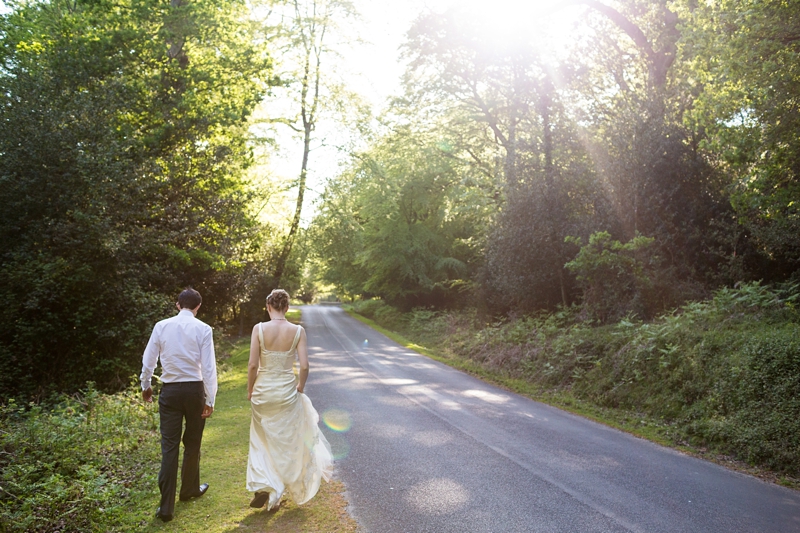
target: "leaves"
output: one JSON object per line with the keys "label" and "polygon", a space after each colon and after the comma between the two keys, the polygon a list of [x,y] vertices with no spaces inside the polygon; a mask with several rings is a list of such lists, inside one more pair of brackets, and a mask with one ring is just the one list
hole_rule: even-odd
{"label": "leaves", "polygon": [[[236,298],[237,285],[228,280],[252,246],[255,221],[250,217],[244,171],[252,159],[246,142],[247,118],[266,87],[269,63],[264,47],[253,43],[244,3],[236,1],[193,2],[180,8],[152,1],[77,3],[55,0],[20,4],[0,18],[1,56],[0,161],[0,295],[4,300],[0,346],[2,374],[0,389],[6,394],[41,395],[52,389],[74,390],[90,377],[107,388],[119,387],[136,368],[152,321],[165,316],[178,289],[192,284],[201,291],[212,322],[219,319]],[[170,56],[168,43],[181,40],[181,56]]]}
{"label": "leaves", "polygon": [[401,128],[383,138],[378,146],[363,154],[350,170],[329,184],[314,225],[316,249],[325,262],[324,279],[353,294],[375,294],[403,305],[418,305],[424,303],[441,303],[457,296],[457,286],[472,273],[481,241],[474,238],[488,203],[481,186],[486,184],[486,179],[442,148],[438,140]]}

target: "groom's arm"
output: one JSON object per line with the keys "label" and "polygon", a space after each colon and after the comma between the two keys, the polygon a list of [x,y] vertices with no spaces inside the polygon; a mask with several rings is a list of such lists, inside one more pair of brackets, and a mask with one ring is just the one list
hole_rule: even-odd
{"label": "groom's arm", "polygon": [[160,354],[158,339],[157,329],[155,326],[143,355],[143,362],[142,371],[140,376],[140,380],[143,393],[143,399],[147,402],[152,402],[152,396],[151,379]]}
{"label": "groom's arm", "polygon": [[217,378],[215,352],[213,338],[213,331],[211,327],[206,326],[200,346],[201,371],[204,385],[206,410],[204,410],[204,415],[208,408],[212,409],[206,416],[210,416],[215,402],[215,398],[217,391]]}

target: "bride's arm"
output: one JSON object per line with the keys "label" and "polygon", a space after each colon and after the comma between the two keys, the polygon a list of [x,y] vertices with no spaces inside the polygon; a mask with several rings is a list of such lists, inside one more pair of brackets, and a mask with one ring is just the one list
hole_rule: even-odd
{"label": "bride's arm", "polygon": [[252,399],[251,398],[254,384],[257,376],[260,360],[260,347],[258,337],[258,330],[259,324],[256,324],[253,329],[251,336],[250,351],[248,366],[248,400]]}
{"label": "bride's arm", "polygon": [[309,373],[309,366],[307,350],[307,338],[304,328],[301,333],[297,348],[298,357],[300,369],[299,370],[298,383],[297,388],[298,392],[303,393],[305,384]]}

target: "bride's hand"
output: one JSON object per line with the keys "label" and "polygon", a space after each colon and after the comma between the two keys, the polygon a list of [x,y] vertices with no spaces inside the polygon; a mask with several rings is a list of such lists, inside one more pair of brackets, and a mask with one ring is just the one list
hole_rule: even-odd
{"label": "bride's hand", "polygon": [[302,394],[303,393],[303,389],[302,388],[298,386],[297,388],[297,392]]}
{"label": "bride's hand", "polygon": [[252,395],[252,391],[248,391],[247,397],[248,401],[251,401]]}

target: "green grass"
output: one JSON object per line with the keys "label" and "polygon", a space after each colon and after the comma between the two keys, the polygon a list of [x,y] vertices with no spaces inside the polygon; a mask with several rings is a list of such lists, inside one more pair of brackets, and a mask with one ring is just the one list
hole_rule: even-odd
{"label": "green grass", "polygon": [[[250,409],[246,391],[247,372],[246,367],[249,354],[249,337],[233,343],[228,360],[223,361],[214,413],[207,422],[202,442],[201,481],[211,485],[204,497],[185,502],[177,501],[173,521],[166,523],[151,517],[144,528],[145,532],[211,533],[241,531],[302,532],[316,532],[327,533],[356,531],[356,523],[346,512],[346,502],[343,496],[344,487],[341,482],[323,483],[319,493],[308,503],[298,506],[285,497],[282,507],[275,512],[249,508],[251,494],[245,490],[245,480],[249,439]],[[145,503],[151,516],[155,511],[159,498],[157,486],[153,485],[152,497]],[[301,311],[293,309],[286,316],[297,323]],[[158,464],[150,467],[157,470]]]}
{"label": "green grass", "polygon": [[[208,533],[238,531],[313,532],[356,532],[356,523],[347,513],[341,482],[324,483],[316,497],[301,507],[287,500],[278,512],[250,509],[251,495],[245,489],[250,419],[250,405],[246,398],[246,368],[249,352],[249,337],[233,341],[223,339],[218,342],[219,391],[214,414],[207,423],[202,445],[201,480],[210,484],[210,490],[200,499],[177,503],[173,521],[165,524],[153,517],[159,502],[157,476],[160,465],[160,435],[158,429],[157,403],[144,403],[137,379],[127,389],[115,394],[103,394],[90,384],[80,394],[55,396],[46,404],[18,404],[12,399],[0,400],[0,533],[49,533],[56,531],[75,533],[119,533],[167,531]],[[300,322],[300,311],[293,308],[287,316],[294,322]]]}

